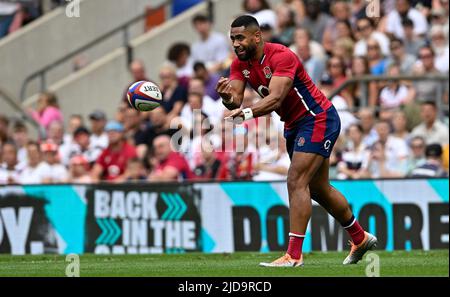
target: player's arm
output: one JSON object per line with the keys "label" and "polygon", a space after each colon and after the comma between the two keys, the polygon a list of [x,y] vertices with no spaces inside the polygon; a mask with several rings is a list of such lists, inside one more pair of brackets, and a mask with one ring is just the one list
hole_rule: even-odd
{"label": "player's arm", "polygon": [[222,76],[217,83],[216,90],[222,99],[222,103],[227,109],[232,110],[239,108],[241,105],[243,100],[245,87],[245,82],[240,80],[230,80]]}
{"label": "player's arm", "polygon": [[228,118],[232,119],[237,118],[241,118],[245,120],[262,116],[270,113],[278,109],[281,105],[284,99],[287,95],[291,89],[293,84],[293,80],[289,77],[285,76],[273,76],[270,82],[269,87],[269,95],[260,100],[256,103],[248,108],[243,109],[239,109],[233,112]]}

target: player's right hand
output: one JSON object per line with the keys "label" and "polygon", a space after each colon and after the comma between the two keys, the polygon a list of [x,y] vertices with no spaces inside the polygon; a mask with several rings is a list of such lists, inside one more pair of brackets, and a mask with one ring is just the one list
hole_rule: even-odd
{"label": "player's right hand", "polygon": [[220,96],[223,100],[228,101],[231,99],[232,95],[232,87],[228,78],[222,77],[221,77],[218,82],[216,86],[216,90]]}

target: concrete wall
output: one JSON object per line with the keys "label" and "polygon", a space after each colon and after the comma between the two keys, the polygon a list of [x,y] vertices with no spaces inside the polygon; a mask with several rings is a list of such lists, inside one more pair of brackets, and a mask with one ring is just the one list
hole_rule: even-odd
{"label": "concrete wall", "polygon": [[[124,49],[120,48],[105,56],[83,69],[50,86],[50,90],[54,90],[60,99],[60,104],[66,118],[73,113],[78,113],[86,116],[92,109],[99,108],[105,110],[109,117],[113,117],[125,89],[130,82],[131,78],[126,68],[126,53]],[[149,77],[157,79],[160,66],[165,61],[167,49],[175,41],[193,42],[197,37],[191,25],[191,18],[196,14],[208,10],[205,2],[193,7],[185,13],[170,20],[159,27],[135,39],[131,43],[135,52],[135,57],[143,60],[146,66]],[[228,27],[232,17],[240,12],[241,0],[218,0],[215,6],[216,16],[215,28],[224,33],[228,32]],[[27,98],[26,103],[34,102],[35,97]]]}
{"label": "concrete wall", "polygon": [[[43,67],[85,44],[94,40],[114,28],[142,13],[147,5],[155,7],[161,4],[165,0],[133,0],[130,6],[131,1],[115,0],[81,0],[80,9],[80,18],[67,18],[64,7],[58,8],[25,27],[21,30],[0,40],[0,85],[15,96],[19,96],[20,87],[26,76]],[[122,46],[122,36],[118,34],[85,54],[92,62],[115,48]],[[69,62],[50,72],[48,79],[50,83],[59,80],[72,72],[72,64]],[[131,31],[131,38],[143,34],[143,23],[136,25]],[[30,95],[37,91],[37,84],[32,84],[27,94]]]}

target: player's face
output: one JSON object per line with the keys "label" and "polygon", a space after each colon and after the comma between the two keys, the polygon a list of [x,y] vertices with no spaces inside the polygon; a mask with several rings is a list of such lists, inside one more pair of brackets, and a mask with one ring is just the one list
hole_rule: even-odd
{"label": "player's face", "polygon": [[252,59],[256,54],[257,47],[257,43],[261,40],[261,31],[251,32],[243,27],[239,27],[231,28],[230,34],[230,38],[235,52],[240,61],[246,61]]}

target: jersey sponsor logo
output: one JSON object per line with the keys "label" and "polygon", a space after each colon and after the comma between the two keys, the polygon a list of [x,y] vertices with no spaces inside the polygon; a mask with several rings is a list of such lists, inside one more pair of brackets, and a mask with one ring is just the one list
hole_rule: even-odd
{"label": "jersey sponsor logo", "polygon": [[250,71],[246,69],[242,71],[242,72],[244,76],[244,77],[248,79],[250,74]]}
{"label": "jersey sponsor logo", "polygon": [[266,78],[269,79],[272,77],[272,73],[270,68],[271,67],[267,66],[263,68],[263,72]]}
{"label": "jersey sponsor logo", "polygon": [[324,148],[328,151],[330,148],[331,144],[331,140],[326,140],[324,143]]}

